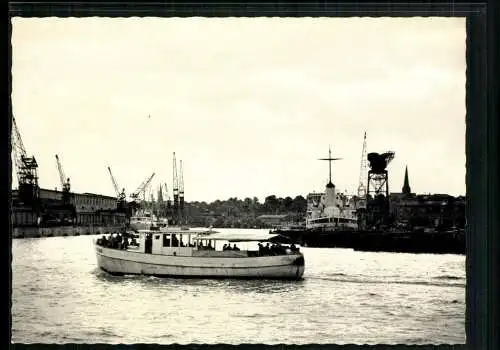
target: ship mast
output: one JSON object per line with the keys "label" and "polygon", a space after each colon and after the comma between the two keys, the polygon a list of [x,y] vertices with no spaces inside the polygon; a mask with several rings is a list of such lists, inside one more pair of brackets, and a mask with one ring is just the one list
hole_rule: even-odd
{"label": "ship mast", "polygon": [[343,158],[332,158],[331,153],[331,149],[329,145],[329,157],[327,158],[321,158],[318,160],[325,160],[329,162],[329,181],[328,185],[332,184],[331,167],[331,162],[336,160],[340,160]]}

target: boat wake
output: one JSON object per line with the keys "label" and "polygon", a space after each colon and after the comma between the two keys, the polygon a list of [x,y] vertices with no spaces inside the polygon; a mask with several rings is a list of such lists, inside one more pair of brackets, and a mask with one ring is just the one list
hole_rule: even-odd
{"label": "boat wake", "polygon": [[464,277],[449,275],[443,275],[435,277],[435,279],[446,280],[462,280],[466,279]]}
{"label": "boat wake", "polygon": [[467,285],[464,283],[451,283],[441,282],[430,280],[423,281],[421,280],[399,280],[377,279],[353,278],[354,277],[340,278],[334,275],[325,277],[315,276],[307,276],[307,280],[318,280],[336,282],[350,283],[369,284],[391,284],[414,285],[430,286],[441,287],[452,287],[463,288]]}

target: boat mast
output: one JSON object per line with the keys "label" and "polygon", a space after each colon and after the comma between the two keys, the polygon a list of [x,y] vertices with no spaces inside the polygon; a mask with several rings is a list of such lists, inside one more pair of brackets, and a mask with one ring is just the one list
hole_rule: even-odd
{"label": "boat mast", "polygon": [[318,160],[325,160],[329,162],[329,181],[328,185],[332,184],[331,167],[331,162],[336,160],[340,160],[343,158],[332,158],[331,153],[331,149],[329,145],[329,157],[327,158],[321,158]]}

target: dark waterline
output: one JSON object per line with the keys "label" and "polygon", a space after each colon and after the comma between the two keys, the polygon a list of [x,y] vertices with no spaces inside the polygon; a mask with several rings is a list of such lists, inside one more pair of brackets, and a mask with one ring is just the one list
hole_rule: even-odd
{"label": "dark waterline", "polygon": [[[111,276],[97,268],[92,243],[93,236],[13,239],[12,333],[12,341],[27,343],[227,343],[231,344],[248,343],[339,343],[394,344],[465,343],[465,276],[464,257],[457,255],[406,254],[359,252],[346,249],[301,248],[305,255],[306,269],[302,281],[218,280],[162,278],[141,276]],[[253,230],[221,230],[252,234]]]}

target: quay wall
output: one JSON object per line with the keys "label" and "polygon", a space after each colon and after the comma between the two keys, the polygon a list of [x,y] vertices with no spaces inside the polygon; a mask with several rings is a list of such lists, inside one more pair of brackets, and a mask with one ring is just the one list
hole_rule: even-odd
{"label": "quay wall", "polygon": [[[402,231],[398,232],[370,231],[349,231],[327,232],[293,232],[275,231],[293,242],[310,247],[327,248],[349,248],[360,251],[383,252],[416,253],[449,254],[465,254],[466,249],[465,236],[465,231],[443,232],[422,232]],[[277,242],[281,239],[278,237]]]}
{"label": "quay wall", "polygon": [[17,227],[13,228],[12,233],[12,238],[32,238],[49,237],[68,236],[91,235],[100,235],[118,231],[124,225],[119,225],[115,226],[83,226],[75,227],[71,226],[51,227]]}

